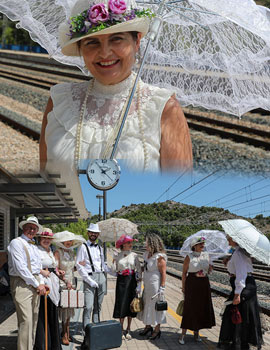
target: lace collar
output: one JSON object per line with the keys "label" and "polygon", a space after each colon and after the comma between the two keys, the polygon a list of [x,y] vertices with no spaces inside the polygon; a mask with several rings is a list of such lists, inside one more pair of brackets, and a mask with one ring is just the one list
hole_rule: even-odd
{"label": "lace collar", "polygon": [[125,93],[126,95],[129,91],[131,86],[134,81],[136,73],[132,72],[127,78],[119,83],[112,85],[104,85],[95,79],[94,80],[93,84],[92,93],[97,96],[98,95],[103,97],[104,99],[104,96],[109,97],[115,97],[115,95]]}
{"label": "lace collar", "polygon": [[192,254],[192,256],[197,257],[199,257],[201,254],[201,252],[199,252],[193,251]]}

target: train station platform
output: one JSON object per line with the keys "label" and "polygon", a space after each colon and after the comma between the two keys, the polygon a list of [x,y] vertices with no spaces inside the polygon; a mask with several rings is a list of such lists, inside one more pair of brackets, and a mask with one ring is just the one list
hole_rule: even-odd
{"label": "train station platform", "polygon": [[[132,340],[123,340],[122,345],[120,349],[135,350],[145,350],[152,349],[173,350],[177,349],[188,350],[211,350],[216,349],[221,321],[220,313],[220,309],[215,307],[216,326],[211,329],[201,329],[200,334],[202,341],[198,343],[194,341],[192,332],[188,331],[185,340],[185,345],[180,345],[178,342],[180,331],[181,317],[176,314],[175,311],[179,301],[183,298],[180,289],[180,281],[169,279],[166,283],[166,299],[168,302],[169,308],[167,312],[167,323],[161,326],[161,338],[150,342],[146,337],[139,336],[139,333],[144,327],[143,323],[136,318],[133,320],[131,330]],[[15,312],[0,324],[0,350],[16,350],[17,326],[17,321]],[[71,333],[73,340],[69,346],[62,345],[62,350],[79,350],[83,339],[82,332],[82,309],[76,309],[76,313],[71,322]],[[115,286],[116,278],[108,276],[107,293],[104,299],[102,307],[101,320],[108,320],[112,319],[115,294]],[[266,350],[270,349],[270,338],[269,331],[263,335],[265,343],[261,350]],[[82,288],[82,282],[80,279],[77,286]]]}

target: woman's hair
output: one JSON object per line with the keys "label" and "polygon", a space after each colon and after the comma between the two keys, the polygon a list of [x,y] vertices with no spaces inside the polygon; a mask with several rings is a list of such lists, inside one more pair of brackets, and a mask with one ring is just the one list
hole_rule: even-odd
{"label": "woman's hair", "polygon": [[146,234],[146,241],[148,245],[150,252],[152,255],[158,252],[166,253],[165,252],[165,248],[162,240],[158,235],[150,233],[152,234]]}

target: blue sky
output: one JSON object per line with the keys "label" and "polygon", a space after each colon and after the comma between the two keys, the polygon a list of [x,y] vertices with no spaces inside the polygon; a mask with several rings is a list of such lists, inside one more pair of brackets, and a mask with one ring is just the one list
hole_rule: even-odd
{"label": "blue sky", "polygon": [[[120,209],[123,205],[128,206],[131,204],[162,202],[170,199],[183,203],[198,206],[215,206],[224,208],[238,215],[249,217],[253,217],[259,214],[263,214],[263,216],[270,216],[270,180],[260,176],[249,176],[232,175],[221,172],[210,174],[193,172],[189,174],[173,173],[163,174],[131,172],[124,168],[120,161],[121,169],[121,176],[119,182],[116,187],[111,190],[107,191],[107,212],[111,212],[115,210]],[[102,195],[102,192],[97,190],[90,185],[87,179],[86,175],[80,175],[80,179],[87,209],[93,214],[98,214],[99,208],[99,201],[95,196],[99,194]]]}

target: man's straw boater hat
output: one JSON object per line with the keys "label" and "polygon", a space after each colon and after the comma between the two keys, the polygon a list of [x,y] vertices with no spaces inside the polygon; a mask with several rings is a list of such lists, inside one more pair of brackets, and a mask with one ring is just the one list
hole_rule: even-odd
{"label": "man's straw boater hat", "polygon": [[28,217],[27,219],[20,222],[19,225],[20,228],[23,229],[23,226],[27,224],[32,224],[36,225],[38,229],[38,233],[42,232],[43,228],[42,225],[39,224],[37,217],[33,216]]}
{"label": "man's straw boater hat", "polygon": [[71,16],[68,21],[67,21],[59,25],[59,40],[62,51],[63,54],[67,56],[80,56],[80,54],[77,42],[85,38],[96,35],[109,34],[120,32],[127,32],[134,31],[142,33],[142,37],[146,35],[149,29],[150,19],[155,16],[150,9],[137,9],[136,4],[134,0],[101,0],[102,2],[91,0],[78,0],[75,4],[71,11]]}

